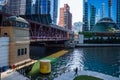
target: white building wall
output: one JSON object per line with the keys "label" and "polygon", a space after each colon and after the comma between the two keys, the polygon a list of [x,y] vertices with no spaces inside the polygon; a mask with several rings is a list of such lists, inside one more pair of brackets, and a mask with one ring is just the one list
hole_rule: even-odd
{"label": "white building wall", "polygon": [[84,42],[84,35],[83,34],[79,34],[79,44],[83,44]]}
{"label": "white building wall", "polygon": [[8,66],[9,64],[8,65],[9,57],[9,37],[0,37],[0,67]]}

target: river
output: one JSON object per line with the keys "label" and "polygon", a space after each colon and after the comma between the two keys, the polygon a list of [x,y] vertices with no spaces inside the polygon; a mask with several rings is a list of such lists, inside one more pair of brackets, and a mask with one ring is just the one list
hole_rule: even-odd
{"label": "river", "polygon": [[[48,75],[42,75],[44,77],[48,77],[53,80],[53,79],[61,74],[65,73],[63,72],[73,71],[77,66],[79,70],[87,70],[94,71],[102,73],[109,75],[118,77],[120,74],[120,47],[85,47],[83,48],[79,48],[69,49],[69,53],[68,53],[57,59],[58,60],[54,63],[52,63],[52,72]],[[35,77],[41,77],[41,74],[37,76]]]}

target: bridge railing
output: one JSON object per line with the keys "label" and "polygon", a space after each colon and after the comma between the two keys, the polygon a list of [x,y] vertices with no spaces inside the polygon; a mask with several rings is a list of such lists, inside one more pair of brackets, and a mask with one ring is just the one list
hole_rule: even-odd
{"label": "bridge railing", "polygon": [[32,36],[31,39],[31,41],[59,41],[64,40],[68,40],[68,38],[64,37],[65,38],[53,37],[40,37]]}

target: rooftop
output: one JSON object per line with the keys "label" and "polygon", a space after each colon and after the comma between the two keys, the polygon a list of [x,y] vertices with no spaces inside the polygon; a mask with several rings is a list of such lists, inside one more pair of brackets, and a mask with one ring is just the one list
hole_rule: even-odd
{"label": "rooftop", "polygon": [[21,17],[17,16],[11,16],[6,19],[7,20],[15,21],[22,22],[28,24],[29,24],[28,21]]}
{"label": "rooftop", "polygon": [[113,32],[117,30],[118,30],[118,28],[116,24],[111,18],[106,17],[101,19],[95,24],[95,25],[92,30],[94,32]]}

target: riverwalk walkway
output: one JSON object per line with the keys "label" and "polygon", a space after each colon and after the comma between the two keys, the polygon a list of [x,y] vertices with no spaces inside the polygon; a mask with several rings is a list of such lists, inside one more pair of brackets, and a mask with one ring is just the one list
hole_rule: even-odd
{"label": "riverwalk walkway", "polygon": [[120,46],[120,44],[76,44],[76,47],[110,47],[108,46],[115,47]]}
{"label": "riverwalk walkway", "polygon": [[[13,70],[14,69],[10,69],[6,71],[1,73],[1,80],[30,80],[30,79],[24,76],[15,70],[19,69],[24,68],[22,67],[28,66],[37,62],[37,60],[31,60],[31,61],[23,65],[17,67]],[[69,51],[65,50],[60,50],[62,51],[59,51],[51,55],[44,58],[42,59],[50,59],[52,61],[57,60],[55,59],[67,53]],[[38,67],[38,72],[40,70]]]}
{"label": "riverwalk walkway", "polygon": [[30,79],[24,76],[16,71],[15,71],[11,69],[10,69],[6,71],[1,73],[1,80],[30,80]]}
{"label": "riverwalk walkway", "polygon": [[6,71],[1,73],[1,80],[28,80],[30,79],[24,76],[18,72],[16,70],[20,69],[33,64],[38,61],[36,60],[31,60],[31,61],[23,65],[21,65],[17,67],[14,69],[9,69]]}
{"label": "riverwalk walkway", "polygon": [[[79,70],[78,73],[78,75],[86,75],[95,77],[105,80],[120,80],[120,78],[115,77],[108,75],[96,72],[88,71],[83,71]],[[53,80],[72,80],[77,76],[73,75],[76,73],[72,71],[71,72],[67,72],[62,74]]]}

